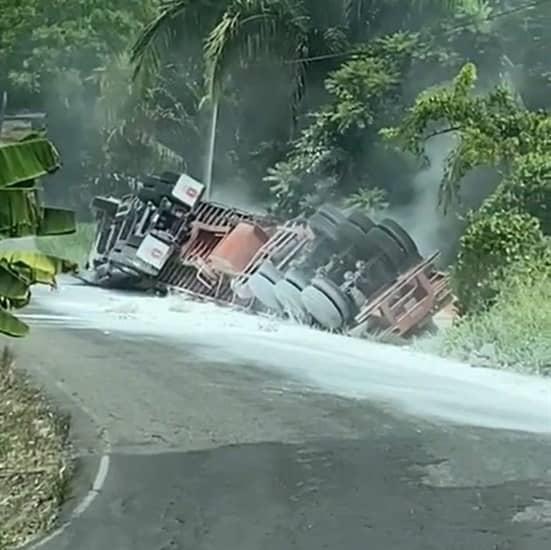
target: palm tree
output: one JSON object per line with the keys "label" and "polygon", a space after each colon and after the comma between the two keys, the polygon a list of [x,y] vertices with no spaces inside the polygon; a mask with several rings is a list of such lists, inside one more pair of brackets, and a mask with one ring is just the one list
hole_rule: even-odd
{"label": "palm tree", "polygon": [[[206,175],[207,195],[211,185],[213,157],[220,93],[229,67],[235,63],[243,63],[265,56],[276,56],[283,59],[304,57],[308,27],[308,18],[302,9],[301,2],[289,0],[219,0],[215,2],[208,0],[174,0],[164,3],[160,15],[145,29],[132,49],[132,60],[135,64],[137,76],[148,78],[159,69],[161,60],[172,57],[175,45],[185,36],[188,50],[184,55],[197,55],[196,46],[206,37],[204,44],[204,62],[206,87],[212,109]],[[296,83],[293,106],[301,96],[303,80],[302,65],[298,63],[289,65],[292,81]]]}
{"label": "palm tree", "polygon": [[[135,75],[148,78],[158,70],[163,62],[176,58],[190,59],[202,56],[205,84],[212,111],[206,179],[209,188],[212,176],[212,161],[219,102],[226,78],[236,65],[245,66],[261,62],[276,62],[287,67],[292,91],[290,103],[291,114],[294,119],[308,82],[313,78],[317,84],[322,83],[328,73],[346,58],[346,54],[355,44],[368,38],[376,24],[378,14],[394,10],[398,19],[403,16],[403,0],[267,0],[164,0],[158,17],[145,28],[132,50],[131,58],[135,68]],[[414,9],[421,10],[437,7],[449,9],[483,0],[414,0]]]}
{"label": "palm tree", "polygon": [[225,73],[235,61],[245,64],[256,61],[267,56],[297,61],[289,64],[297,77],[302,78],[306,58],[335,54],[347,47],[358,37],[357,28],[369,28],[374,16],[384,10],[397,11],[396,21],[402,18],[402,13],[410,11],[424,11],[436,8],[454,9],[482,4],[485,0],[415,0],[410,3],[410,10],[403,10],[403,0],[280,0],[163,0],[159,15],[144,29],[132,50],[132,60],[135,64],[137,74],[158,69],[161,60],[169,58],[176,48],[181,55],[195,55],[197,43],[204,43],[204,57],[209,91],[213,94],[219,93]]}

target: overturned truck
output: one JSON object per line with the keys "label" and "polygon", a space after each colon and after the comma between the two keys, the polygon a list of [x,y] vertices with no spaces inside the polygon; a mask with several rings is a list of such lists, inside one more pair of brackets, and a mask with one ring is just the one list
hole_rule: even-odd
{"label": "overturned truck", "polygon": [[144,177],[135,193],[119,198],[98,196],[91,203],[97,218],[96,235],[82,279],[88,283],[100,286],[164,291],[175,289],[196,297],[213,300],[256,312],[268,312],[326,329],[361,337],[374,332],[385,335],[410,336],[431,322],[432,317],[452,300],[446,278],[434,265],[439,253],[423,258],[411,236],[395,221],[385,218],[377,224],[359,209],[342,210],[330,205],[323,205],[312,215],[282,222],[268,215],[256,214],[203,199],[205,187],[186,174],[164,173],[158,176]]}

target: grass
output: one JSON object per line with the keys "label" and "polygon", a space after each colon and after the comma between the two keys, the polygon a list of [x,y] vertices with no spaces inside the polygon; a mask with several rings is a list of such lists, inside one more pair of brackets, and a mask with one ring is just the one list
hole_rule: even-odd
{"label": "grass", "polygon": [[36,247],[43,253],[56,256],[73,261],[81,265],[85,262],[95,235],[95,224],[91,223],[80,223],[77,228],[77,232],[71,235],[50,237],[42,237],[36,238]]}
{"label": "grass", "polygon": [[551,275],[543,273],[530,281],[504,289],[498,302],[488,310],[477,315],[463,319],[449,329],[432,338],[417,343],[416,347],[425,351],[431,351],[443,356],[455,358],[468,362],[475,366],[491,367],[547,376],[551,375]]}
{"label": "grass", "polygon": [[14,369],[14,358],[6,347],[0,360],[0,549],[14,548],[24,544],[51,528],[55,522],[66,492],[71,465],[67,450],[68,419],[59,415],[38,390],[34,388]]}

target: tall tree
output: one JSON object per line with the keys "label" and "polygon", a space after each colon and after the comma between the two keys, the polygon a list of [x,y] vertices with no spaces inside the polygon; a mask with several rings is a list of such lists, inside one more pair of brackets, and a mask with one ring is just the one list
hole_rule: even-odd
{"label": "tall tree", "polygon": [[26,109],[47,111],[49,133],[58,145],[64,158],[65,170],[55,176],[68,184],[65,188],[56,186],[48,189],[49,198],[57,202],[70,200],[74,204],[79,203],[83,212],[87,210],[87,188],[98,166],[103,164],[101,149],[103,137],[95,116],[96,103],[99,92],[95,77],[96,69],[105,65],[112,56],[125,49],[145,21],[151,18],[157,6],[157,0],[92,0],[88,2],[77,0],[54,0],[47,2],[32,0],[24,3],[14,0],[7,0],[2,3],[2,16],[0,20],[0,89],[8,92],[8,110]]}

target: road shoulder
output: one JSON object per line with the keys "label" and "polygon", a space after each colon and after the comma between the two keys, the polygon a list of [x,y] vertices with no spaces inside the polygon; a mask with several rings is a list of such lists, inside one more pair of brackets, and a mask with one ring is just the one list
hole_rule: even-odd
{"label": "road shoulder", "polygon": [[[31,383],[47,398],[59,415],[70,419],[68,439],[69,451],[72,464],[71,478],[66,496],[54,528],[47,533],[43,533],[24,547],[29,550],[41,547],[57,535],[77,516],[83,513],[88,506],[92,503],[106,476],[110,446],[108,434],[100,425],[93,415],[64,384],[62,380],[57,380],[48,374],[48,356],[47,335],[42,334],[39,328],[33,328],[29,337],[15,342],[8,341],[15,355],[16,368],[24,375],[29,377]],[[78,370],[78,364],[73,366]]]}

